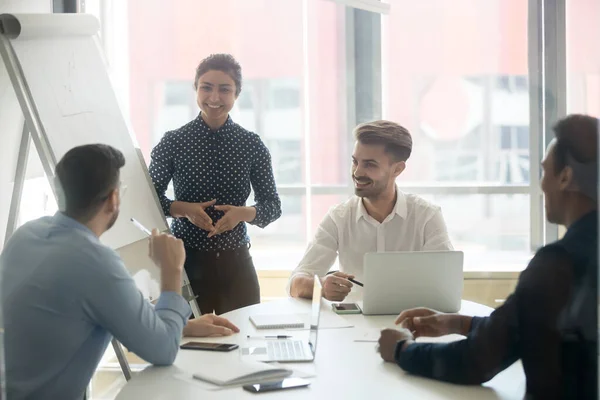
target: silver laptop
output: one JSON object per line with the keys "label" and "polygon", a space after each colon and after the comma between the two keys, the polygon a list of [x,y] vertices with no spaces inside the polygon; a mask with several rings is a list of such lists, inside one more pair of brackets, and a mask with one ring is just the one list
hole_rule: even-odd
{"label": "silver laptop", "polygon": [[379,314],[397,314],[406,309],[417,307],[426,307],[445,312],[456,312],[460,309],[463,286],[463,253],[459,251],[437,251],[435,252],[399,252],[367,253],[364,257],[363,313],[368,315]]}
{"label": "silver laptop", "polygon": [[267,340],[260,342],[255,346],[241,348],[241,356],[245,359],[251,359],[257,361],[300,362],[314,361],[316,351],[319,321],[320,317],[322,288],[319,278],[315,274],[310,321],[310,330],[308,340],[277,339]]}

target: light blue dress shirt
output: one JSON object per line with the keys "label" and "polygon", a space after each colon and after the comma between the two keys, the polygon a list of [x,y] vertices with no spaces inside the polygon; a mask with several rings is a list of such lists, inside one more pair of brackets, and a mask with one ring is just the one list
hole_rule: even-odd
{"label": "light blue dress shirt", "polygon": [[61,213],[51,217],[45,217],[26,224],[16,231],[5,247],[0,258],[2,273],[2,305],[4,314],[7,399],[80,399],[113,335],[126,347],[148,362],[158,365],[170,365],[174,360],[178,351],[183,328],[191,313],[188,303],[177,293],[163,291],[155,307],[144,299],[117,253],[102,244],[88,228]]}

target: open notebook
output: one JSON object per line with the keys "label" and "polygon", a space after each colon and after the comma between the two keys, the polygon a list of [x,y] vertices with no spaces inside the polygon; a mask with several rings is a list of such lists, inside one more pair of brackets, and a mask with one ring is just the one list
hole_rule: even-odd
{"label": "open notebook", "polygon": [[243,385],[248,383],[265,382],[271,380],[277,380],[291,375],[294,371],[287,369],[274,367],[262,362],[247,360],[235,360],[235,363],[223,363],[207,365],[205,369],[201,371],[196,371],[192,374],[194,378],[221,386]]}
{"label": "open notebook", "polygon": [[299,328],[303,328],[306,320],[307,320],[307,315],[301,314],[282,314],[278,315],[274,314],[267,314],[265,315],[254,315],[250,316],[250,320],[256,329],[276,329]]}

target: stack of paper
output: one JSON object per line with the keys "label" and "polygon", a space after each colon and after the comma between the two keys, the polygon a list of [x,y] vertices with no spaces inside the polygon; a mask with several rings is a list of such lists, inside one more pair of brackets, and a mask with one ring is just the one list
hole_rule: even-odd
{"label": "stack of paper", "polygon": [[288,369],[275,367],[264,363],[249,360],[245,361],[241,360],[236,360],[232,363],[222,362],[224,363],[206,365],[202,371],[197,371],[192,374],[194,378],[221,386],[241,385],[249,383],[262,382],[270,380],[276,380],[284,378],[292,374],[294,372]]}

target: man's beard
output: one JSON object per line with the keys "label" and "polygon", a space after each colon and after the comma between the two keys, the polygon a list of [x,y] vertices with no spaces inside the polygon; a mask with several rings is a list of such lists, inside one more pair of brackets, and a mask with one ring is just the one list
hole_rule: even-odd
{"label": "man's beard", "polygon": [[119,215],[119,210],[117,210],[113,215],[107,226],[106,231],[110,230],[113,227],[117,220]]}
{"label": "man's beard", "polygon": [[353,175],[353,179],[359,183],[369,183],[365,188],[360,188],[355,185],[355,193],[358,197],[371,199],[375,199],[381,195],[384,191],[386,187],[385,184],[385,180],[378,181],[374,181],[366,177],[354,177]]}

